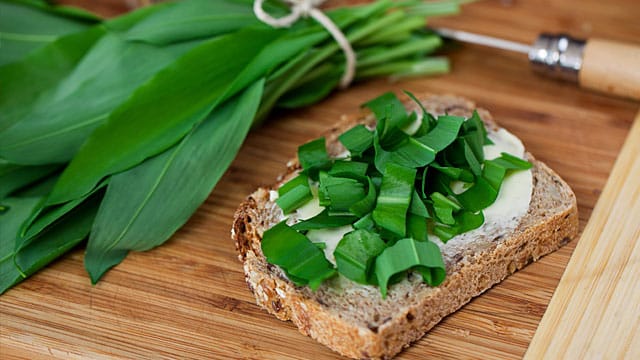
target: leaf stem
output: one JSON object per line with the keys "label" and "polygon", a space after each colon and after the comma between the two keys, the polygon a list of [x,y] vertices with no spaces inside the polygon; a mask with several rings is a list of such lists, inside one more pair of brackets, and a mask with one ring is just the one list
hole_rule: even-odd
{"label": "leaf stem", "polygon": [[362,70],[357,73],[357,78],[359,79],[380,76],[391,76],[393,81],[401,78],[420,75],[428,75],[443,74],[449,72],[449,63],[447,58],[441,57],[435,57],[419,61],[403,61],[388,63]]}
{"label": "leaf stem", "polygon": [[358,65],[362,67],[384,63],[392,60],[414,54],[424,53],[423,54],[432,52],[442,44],[442,40],[436,35],[430,35],[422,39],[418,39],[390,48],[384,48],[385,51],[381,51],[367,57],[359,59]]}
{"label": "leaf stem", "polygon": [[411,16],[396,25],[381,30],[360,41],[359,45],[369,45],[387,43],[395,43],[400,42],[404,39],[411,37],[411,32],[419,29],[423,29],[426,25],[426,19],[422,16]]}
{"label": "leaf stem", "polygon": [[[280,77],[269,82],[266,86],[263,98],[258,112],[254,121],[254,126],[261,124],[281,96],[296,85],[301,78],[318,64],[325,60],[337,51],[339,47],[336,43],[332,42],[315,52],[310,53],[306,61],[301,61],[298,66],[294,66],[291,70],[285,73]],[[395,11],[377,20],[369,20],[371,22],[346,34],[347,39],[354,45],[360,40],[380,29],[398,22],[406,15],[403,11]]]}

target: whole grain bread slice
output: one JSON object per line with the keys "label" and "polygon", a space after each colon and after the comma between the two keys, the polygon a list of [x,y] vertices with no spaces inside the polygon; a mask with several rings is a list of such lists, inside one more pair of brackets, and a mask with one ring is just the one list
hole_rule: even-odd
{"label": "whole grain bread slice", "polygon": [[[256,297],[256,303],[281,320],[291,320],[300,331],[343,355],[353,358],[390,358],[421,337],[444,317],[454,312],[472,299],[517,270],[564,245],[578,233],[578,219],[575,195],[567,184],[553,171],[527,153],[532,164],[533,188],[529,211],[520,220],[517,228],[506,233],[495,231],[443,250],[447,273],[445,281],[437,287],[431,287],[423,283],[419,275],[409,273],[407,279],[390,287],[387,299],[382,299],[377,287],[358,285],[339,277],[325,283],[315,292],[305,286],[301,287],[290,282],[279,268],[266,262],[260,246],[263,232],[283,219],[281,210],[270,198],[269,188],[261,188],[254,192],[240,206],[235,215],[232,234],[243,265],[247,284]],[[429,112],[436,114],[446,113],[469,117],[476,105],[465,99],[452,96],[422,96],[421,101]],[[345,150],[336,137],[357,123],[373,124],[375,120],[371,114],[364,113],[357,116],[346,117],[326,134],[328,150],[331,155],[336,155]],[[298,160],[291,160],[286,171],[272,189],[276,188],[299,171]],[[479,109],[479,114],[490,130],[497,130],[497,125],[486,110]]]}

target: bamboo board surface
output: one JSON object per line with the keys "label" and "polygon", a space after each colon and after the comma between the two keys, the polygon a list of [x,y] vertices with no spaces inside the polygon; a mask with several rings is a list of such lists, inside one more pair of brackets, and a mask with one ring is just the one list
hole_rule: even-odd
{"label": "bamboo board surface", "polygon": [[[414,92],[453,93],[470,98],[491,111],[497,121],[522,139],[530,152],[558,172],[573,188],[578,198],[581,230],[585,225],[598,199],[639,107],[637,102],[610,98],[531,74],[524,56],[475,46],[453,46],[447,49],[454,69],[450,75],[392,83],[382,80],[360,84],[335,94],[320,104],[297,111],[275,113],[268,124],[251,133],[234,163],[203,206],[169,242],[151,252],[130,254],[123,263],[108,273],[98,285],[92,287],[82,265],[82,249],[77,249],[0,297],[0,359],[77,358],[106,359],[119,358],[322,359],[334,359],[340,356],[299,333],[291,323],[280,322],[257,307],[244,281],[242,269],[229,236],[231,220],[237,205],[258,186],[272,183],[299,144],[326,131],[341,114],[354,112],[360,104],[384,91],[406,89]],[[449,358],[515,359],[523,357],[577,242],[572,243],[520,271],[441,322],[428,335],[400,354],[398,359]],[[578,36],[593,36],[628,41],[640,38],[640,3],[634,0],[602,2],[597,0],[579,1],[548,0],[541,1],[483,1],[467,5],[461,17],[438,20],[434,23],[530,43],[540,31],[567,31]],[[111,1],[75,1],[109,15],[121,10]]]}
{"label": "bamboo board surface", "polygon": [[637,359],[640,355],[640,288],[637,282],[640,276],[640,156],[640,112],[638,114],[608,181],[567,267],[526,354],[526,359],[538,359],[551,357],[584,359],[615,358]]}

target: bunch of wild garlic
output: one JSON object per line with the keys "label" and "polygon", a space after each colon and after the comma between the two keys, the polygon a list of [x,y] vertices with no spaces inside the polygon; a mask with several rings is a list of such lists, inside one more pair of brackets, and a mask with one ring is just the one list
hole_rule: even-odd
{"label": "bunch of wild garlic", "polygon": [[[0,293],[12,286],[88,238],[84,264],[94,284],[110,268],[122,261],[130,250],[145,251],[161,244],[182,226],[213,189],[234,158],[252,125],[264,118],[274,107],[293,108],[312,104],[328,95],[336,87],[344,70],[344,55],[326,30],[311,19],[302,19],[289,29],[275,29],[256,20],[249,0],[192,0],[154,5],[104,22],[82,11],[68,8],[52,8],[37,0],[0,1],[0,33],[4,45],[0,62],[0,229]],[[441,44],[441,38],[425,29],[425,16],[457,12],[457,1],[432,3],[380,1],[365,5],[338,8],[325,12],[346,36],[357,54],[356,80],[380,76],[397,77],[443,73],[449,69],[447,59],[427,56]],[[270,1],[264,9],[277,17],[289,12],[286,6]]]}

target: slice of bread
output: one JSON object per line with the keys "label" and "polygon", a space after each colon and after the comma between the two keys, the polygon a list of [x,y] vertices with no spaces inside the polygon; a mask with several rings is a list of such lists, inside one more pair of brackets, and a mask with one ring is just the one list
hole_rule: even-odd
{"label": "slice of bread", "polygon": [[[445,281],[437,287],[431,287],[424,283],[419,275],[409,274],[406,280],[390,287],[387,298],[383,300],[377,287],[358,285],[338,277],[326,282],[315,292],[306,286],[300,287],[290,282],[279,268],[267,262],[261,250],[262,233],[282,219],[282,211],[270,198],[269,189],[261,188],[249,196],[236,212],[232,232],[232,236],[244,266],[246,281],[258,304],[281,320],[291,320],[304,333],[343,355],[353,358],[390,358],[421,337],[444,317],[454,312],[472,299],[517,270],[564,245],[578,233],[578,219],[575,195],[567,184],[553,171],[527,153],[528,159],[532,162],[533,188],[529,211],[521,218],[516,228],[507,232],[497,230],[443,250],[447,273]],[[476,106],[471,101],[451,96],[420,97],[427,110],[434,114],[446,113],[469,117]],[[329,153],[334,156],[344,151],[336,136],[358,123],[372,124],[376,121],[370,113],[358,116],[346,117],[326,135]],[[272,190],[295,175],[300,168],[296,159],[288,163],[288,169]],[[487,111],[478,109],[490,132],[499,129]]]}

